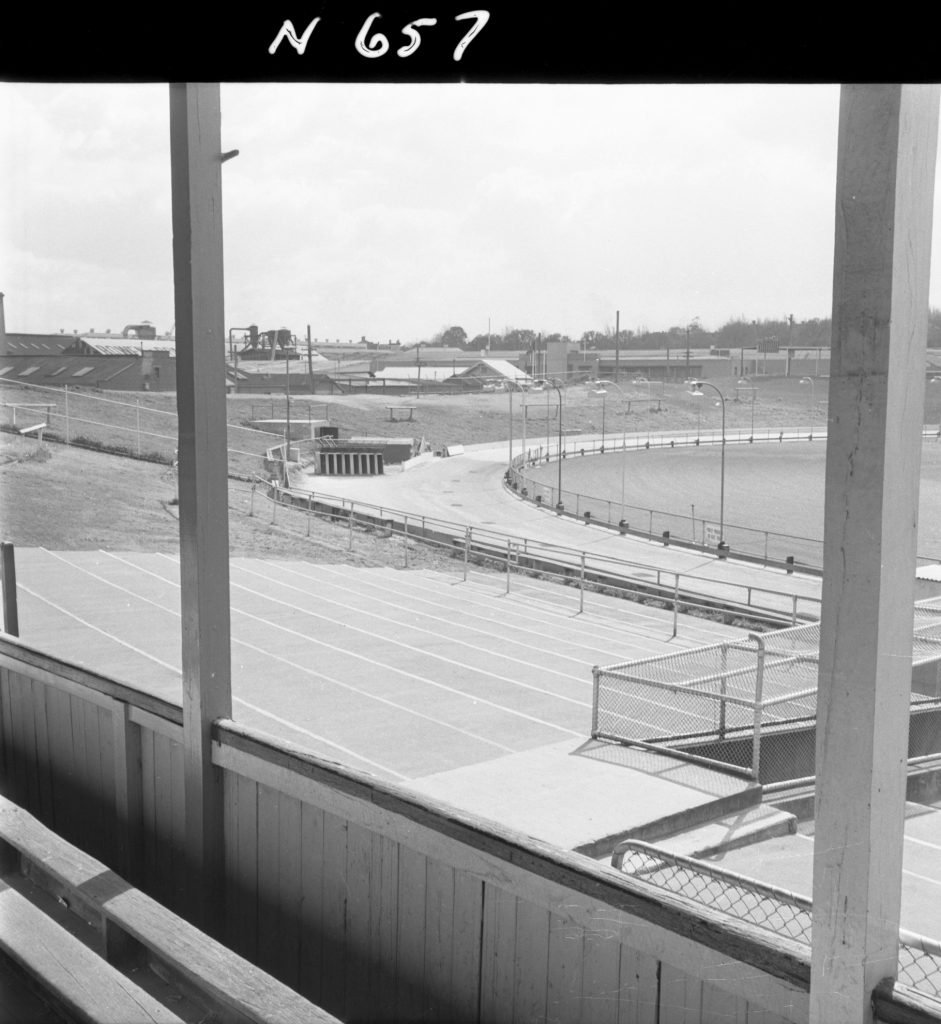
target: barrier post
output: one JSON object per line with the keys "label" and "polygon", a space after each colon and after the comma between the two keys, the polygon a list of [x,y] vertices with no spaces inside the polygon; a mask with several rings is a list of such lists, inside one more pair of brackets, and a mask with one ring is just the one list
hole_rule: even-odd
{"label": "barrier post", "polygon": [[250,502],[249,517],[253,517],[254,513],[254,501],[256,485],[257,484],[253,483],[250,490]]}
{"label": "barrier post", "polygon": [[14,545],[9,542],[1,542],[0,547],[0,581],[2,581],[3,613],[3,629],[5,633],[14,636],[18,636],[18,619]]}
{"label": "barrier post", "polygon": [[311,494],[308,495],[307,512],[307,519],[306,536],[310,537],[311,520],[312,510],[312,496]]}
{"label": "barrier post", "polygon": [[140,400],[136,399],[136,428],[137,450],[137,457],[140,458],[141,454],[141,418]]}
{"label": "barrier post", "polygon": [[581,614],[584,610],[585,573],[586,561],[586,556],[584,551],[581,552],[580,567],[580,589],[579,611]]}
{"label": "barrier post", "polygon": [[67,384],[64,389],[65,395],[65,422],[66,444],[70,444],[70,428],[69,405],[69,389]]}
{"label": "barrier post", "polygon": [[679,573],[674,573],[674,580],[673,613],[673,628],[672,637],[675,638],[678,633],[678,617],[679,595]]}
{"label": "barrier post", "polygon": [[403,522],[404,561],[404,567],[409,568],[408,553],[408,516],[405,514]]}
{"label": "barrier post", "polygon": [[350,551],[353,551],[353,536],[354,514],[355,516],[353,503],[351,503],[348,519],[349,533],[348,542]]}
{"label": "barrier post", "polygon": [[471,537],[472,527],[465,527],[464,559],[463,580],[467,583],[468,575],[469,554],[471,543]]}
{"label": "barrier post", "polygon": [[592,711],[591,732],[591,736],[593,739],[597,737],[598,729],[599,700],[600,682],[600,667],[596,665],[592,667],[593,685]]}
{"label": "barrier post", "polygon": [[511,559],[511,541],[508,537],[506,545],[506,584],[505,593],[509,595],[510,589]]}
{"label": "barrier post", "polygon": [[764,643],[760,637],[753,634],[751,638],[758,644],[758,651],[756,675],[754,728],[753,742],[752,774],[755,781],[759,781],[761,732],[762,722],[762,704],[763,676],[765,657]]}

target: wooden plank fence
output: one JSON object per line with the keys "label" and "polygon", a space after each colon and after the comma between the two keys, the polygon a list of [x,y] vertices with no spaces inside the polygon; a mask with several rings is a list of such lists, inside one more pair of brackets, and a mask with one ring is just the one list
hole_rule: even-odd
{"label": "wooden plank fence", "polygon": [[[212,760],[224,785],[225,911],[222,938],[227,945],[343,1020],[389,1020],[658,1022],[755,1018],[771,1024],[808,1019],[809,950],[609,868],[313,755],[232,721],[224,719],[213,725]],[[132,878],[134,884],[186,917],[181,708],[0,637],[0,735],[4,793],[70,841]],[[880,996],[886,1014],[897,1004],[891,991]],[[941,1020],[926,1010],[921,1020]]]}

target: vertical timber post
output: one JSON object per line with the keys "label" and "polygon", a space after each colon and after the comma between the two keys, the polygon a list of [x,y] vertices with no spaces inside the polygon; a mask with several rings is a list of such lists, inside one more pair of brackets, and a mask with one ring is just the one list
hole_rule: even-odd
{"label": "vertical timber post", "polygon": [[824,547],[816,752],[816,790],[810,1019],[813,1024],[873,1021],[872,991],[880,981],[897,975],[906,766],[910,708],[915,552],[925,375],[929,268],[939,105],[939,85],[844,85],[840,104],[837,173],[833,309],[826,472]]}
{"label": "vertical timber post", "polygon": [[179,496],[182,638],[185,825],[186,905],[203,929],[220,934],[223,905],[223,787],[221,770],[211,764],[212,722],[231,717],[230,621],[226,413],[223,383],[225,367],[221,185],[221,117],[219,84],[170,84],[171,173],[179,449]]}
{"label": "vertical timber post", "polygon": [[2,587],[3,611],[3,631],[11,636],[18,636],[18,611],[14,545],[9,542],[1,542],[0,547],[0,587]]}

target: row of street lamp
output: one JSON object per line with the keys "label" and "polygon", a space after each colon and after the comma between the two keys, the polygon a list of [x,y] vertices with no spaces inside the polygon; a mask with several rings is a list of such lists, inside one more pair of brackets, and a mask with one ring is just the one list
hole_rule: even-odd
{"label": "row of street lamp", "polygon": [[[690,379],[688,395],[699,398],[705,397],[703,388],[710,388],[718,397],[717,406],[721,406],[720,495],[719,534],[719,548],[724,546],[725,451],[726,445],[726,399],[719,387],[707,381]],[[560,383],[552,379],[546,379],[536,384],[536,390],[551,388],[557,392],[559,407],[558,452],[558,497],[560,507],[562,503],[563,396]],[[592,387],[592,393],[602,397],[602,452],[605,444],[605,398],[609,387],[616,388],[623,403],[627,399],[622,386],[611,380],[601,379],[589,382]],[[508,391],[510,424],[509,445],[509,472],[513,466],[513,392],[518,390],[524,393],[530,389],[515,381],[507,380],[501,385]],[[811,417],[810,436],[813,437],[816,407],[815,380],[810,377],[802,377],[799,383],[811,385]],[[626,459],[622,457],[621,486],[621,523],[625,521],[626,499]],[[524,400],[522,451],[526,453],[526,421]],[[649,404],[650,381],[645,378],[637,378],[632,382],[647,384]],[[625,416],[621,451],[626,451],[626,420]],[[754,437],[754,393],[751,401],[752,411],[751,434]],[[547,393],[547,454],[549,445],[548,422],[549,397]],[[737,383],[744,384],[750,383],[744,378]],[[648,405],[648,442],[649,438],[649,409]]]}

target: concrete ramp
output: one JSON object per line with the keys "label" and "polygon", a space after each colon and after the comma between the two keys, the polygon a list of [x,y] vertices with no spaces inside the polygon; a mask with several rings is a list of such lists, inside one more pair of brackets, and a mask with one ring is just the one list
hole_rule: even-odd
{"label": "concrete ramp", "polygon": [[747,780],[644,750],[588,741],[580,743],[565,741],[413,780],[412,787],[421,793],[448,802],[553,844],[599,858],[608,856],[619,840],[642,832],[650,836],[665,828],[672,832],[690,828],[759,802],[761,788]]}

